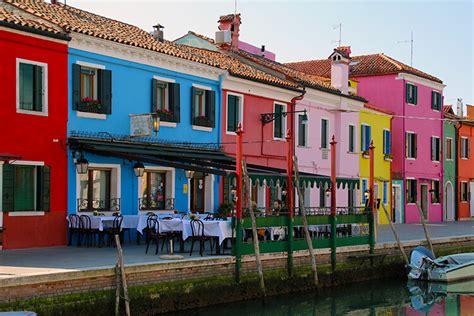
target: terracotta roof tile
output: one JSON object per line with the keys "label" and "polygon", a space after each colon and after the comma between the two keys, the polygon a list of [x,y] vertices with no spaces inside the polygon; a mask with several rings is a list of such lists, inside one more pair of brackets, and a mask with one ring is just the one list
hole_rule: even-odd
{"label": "terracotta roof tile", "polygon": [[5,23],[13,24],[24,27],[30,28],[55,34],[59,34],[63,33],[61,29],[56,28],[38,19],[34,19],[14,13],[3,6],[0,6],[0,21],[7,22]]}
{"label": "terracotta roof tile", "polygon": [[365,103],[364,106],[365,108],[379,112],[389,115],[393,115],[395,113],[390,111],[389,111],[385,109],[381,108],[370,103]]}
{"label": "terracotta roof tile", "polygon": [[[351,67],[351,77],[358,77],[376,75],[402,73],[407,73],[440,83],[442,83],[442,80],[429,74],[400,62],[382,53],[375,54],[356,56],[352,57],[353,64]],[[323,59],[321,60],[315,60],[287,63],[286,65],[300,71],[319,76],[330,78],[331,62],[329,59]]]}
{"label": "terracotta roof tile", "polygon": [[240,13],[236,15],[234,14],[229,14],[221,16],[220,17],[218,22],[230,21],[234,21],[233,20],[236,16],[239,17],[240,17]]}

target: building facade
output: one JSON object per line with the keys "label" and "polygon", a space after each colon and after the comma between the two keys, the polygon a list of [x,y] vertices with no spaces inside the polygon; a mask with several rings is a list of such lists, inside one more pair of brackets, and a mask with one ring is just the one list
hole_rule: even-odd
{"label": "building facade", "polygon": [[458,117],[454,113],[452,107],[444,105],[444,109],[443,139],[444,178],[444,211],[443,218],[447,221],[452,221],[456,219],[458,201],[457,200],[457,171],[457,130],[456,126]]}
{"label": "building facade", "polygon": [[[457,141],[458,151],[457,166],[458,170],[457,174],[458,180],[458,211],[457,215],[459,220],[465,220],[474,217],[474,167],[474,157],[472,157],[470,150],[474,133],[474,124],[469,121],[461,121],[457,128],[458,128],[458,137]],[[474,120],[474,106],[467,105],[467,114],[464,118],[468,120]]]}

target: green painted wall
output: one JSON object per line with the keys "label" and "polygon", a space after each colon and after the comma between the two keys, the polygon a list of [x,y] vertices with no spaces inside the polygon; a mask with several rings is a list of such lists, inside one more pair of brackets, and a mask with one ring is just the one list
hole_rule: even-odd
{"label": "green painted wall", "polygon": [[[452,207],[452,214],[451,219],[454,219],[456,200],[456,171],[455,167],[456,163],[456,130],[453,123],[445,121],[443,126],[444,130],[443,149],[444,168],[443,183],[443,194],[444,208],[443,206],[444,214],[444,220],[446,220],[448,214],[447,213],[449,208]],[[451,144],[452,159],[447,159],[448,148],[447,147],[447,138],[452,139]],[[452,192],[453,196],[452,200],[448,198],[449,193],[447,192],[448,188],[452,188]]]}

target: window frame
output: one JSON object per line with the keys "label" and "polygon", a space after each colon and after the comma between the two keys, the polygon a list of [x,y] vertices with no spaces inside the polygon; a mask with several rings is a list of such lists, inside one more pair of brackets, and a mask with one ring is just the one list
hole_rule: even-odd
{"label": "window frame", "polygon": [[[20,58],[16,58],[16,113],[43,116],[48,116],[48,65],[47,63],[30,60]],[[42,111],[29,110],[21,109],[20,104],[20,64],[27,64],[42,67],[43,71],[42,75],[43,85],[42,83],[43,88],[42,97]]]}
{"label": "window frame", "polygon": [[[175,199],[175,181],[176,169],[171,167],[145,165],[145,172],[161,172],[166,174],[165,183],[166,188],[165,189],[165,209],[140,209],[140,200],[142,197],[142,189],[143,191],[142,182],[142,178],[138,177],[136,181],[137,181],[137,189],[138,187],[137,193],[138,203],[137,208],[139,212],[158,211],[162,211],[166,210],[166,200],[171,199]],[[190,194],[190,187],[188,187],[188,194]]]}
{"label": "window frame", "polygon": [[[452,161],[453,159],[453,149],[452,151],[453,138],[449,137],[447,137],[445,138],[446,156],[446,160],[448,161]],[[449,143],[449,148],[448,145],[448,140],[450,144]],[[448,154],[449,152],[449,156],[448,158]]]}
{"label": "window frame", "polygon": [[[437,140],[436,145],[437,143],[437,149],[435,153],[435,157],[434,157],[433,156],[433,148],[431,148],[431,158],[432,162],[437,163],[439,163],[441,160],[441,146],[440,137],[438,136],[431,136],[431,146],[433,146],[433,141],[436,140]],[[436,161],[436,157],[437,159]]]}
{"label": "window frame", "polygon": [[244,112],[244,95],[242,94],[237,93],[233,92],[227,92],[226,95],[226,116],[225,120],[226,128],[226,135],[236,135],[236,131],[229,131],[228,127],[229,113],[229,96],[231,95],[238,98],[239,100],[239,120],[237,120],[236,125],[236,130],[238,127],[239,122],[241,125],[242,131],[244,131],[244,122],[243,118]]}
{"label": "window frame", "polygon": [[[386,155],[390,155],[392,154],[391,149],[391,133],[390,129],[384,128],[383,131],[383,154]],[[388,141],[388,145],[387,147],[387,143]],[[388,152],[387,150],[388,148]]]}
{"label": "window frame", "polygon": [[[416,160],[417,156],[417,135],[415,132],[411,131],[407,131],[405,132],[406,138],[406,146],[407,150],[406,155],[406,159],[411,160]],[[410,152],[410,148],[413,147],[414,145],[414,148],[412,149],[412,153],[411,157],[409,154]],[[412,137],[414,137],[415,141],[413,141]],[[408,135],[411,135],[409,138]]]}
{"label": "window frame", "polygon": [[[371,127],[369,124],[365,123],[361,123],[361,152],[369,151],[370,147],[370,143],[372,139],[372,134]],[[370,137],[367,144],[366,145],[367,139],[367,131],[369,131]]]}
{"label": "window frame", "polygon": [[361,205],[363,205],[365,206],[367,202],[367,198],[365,196],[365,191],[368,190],[369,190],[369,183],[367,178],[362,178],[361,181]]}
{"label": "window frame", "polygon": [[382,203],[387,206],[389,198],[389,185],[388,181],[383,181],[382,186]]}
{"label": "window frame", "polygon": [[[300,123],[300,118],[302,119],[304,115],[305,114],[299,114],[298,117],[298,147],[307,148],[309,148],[308,139],[308,129],[309,131],[308,124],[309,126],[308,122],[305,124]],[[305,144],[300,144],[301,142],[300,128],[300,124],[303,126],[304,134],[303,143]]]}
{"label": "window frame", "polygon": [[[349,124],[348,127],[349,140],[348,145],[348,153],[355,153],[356,151],[356,126],[353,124]],[[352,136],[351,133],[351,129],[352,131]]]}
{"label": "window frame", "polygon": [[[460,202],[463,203],[468,203],[469,201],[469,182],[467,181],[460,181]],[[465,190],[463,190],[463,186],[465,185]]]}
{"label": "window frame", "polygon": [[[460,139],[460,158],[463,160],[468,160],[470,155],[470,145],[469,138],[464,136],[461,136]],[[464,142],[465,140],[466,147],[464,150]]]}
{"label": "window frame", "polygon": [[[431,181],[431,189],[436,192],[431,192],[431,196],[430,198],[431,204],[438,205],[442,202],[440,200],[441,196],[440,181],[439,179],[435,179]],[[437,191],[435,191],[435,183],[437,183]],[[436,197],[436,199],[433,198],[434,194]]]}
{"label": "window frame", "polygon": [[[110,209],[110,203],[112,199],[112,170],[109,168],[89,168],[87,174],[87,196],[82,198],[79,194],[79,199],[88,199],[88,204],[86,209],[80,209],[79,212],[85,212],[100,211],[102,212]],[[105,204],[103,209],[99,208],[95,210],[92,205],[94,200],[93,195],[94,187],[93,178],[90,177],[93,175],[94,171],[105,171],[109,172],[106,184],[105,200]],[[80,174],[79,177],[79,184],[81,181],[80,177],[84,175]]]}
{"label": "window frame", "polygon": [[[442,95],[439,91],[435,90],[432,90],[431,97],[431,108],[432,110],[437,112],[441,111],[442,105]],[[436,103],[437,108],[433,107],[435,106],[435,100],[437,100],[437,105]]]}
{"label": "window frame", "polygon": [[[405,182],[406,189],[406,193],[405,197],[407,205],[408,204],[416,204],[418,192],[417,193],[417,188],[418,184],[416,179],[412,178],[407,178]],[[414,196],[412,198],[411,194],[414,192]],[[407,185],[409,184],[409,181],[411,185]],[[413,203],[413,199],[414,197],[414,201]]]}
{"label": "window frame", "polygon": [[[276,120],[278,119],[275,115],[275,118],[272,123],[273,127],[273,140],[284,141],[286,141],[286,131],[287,127],[288,115],[286,114],[282,114],[279,116],[281,119],[281,137],[278,137],[274,134],[276,134]],[[282,107],[281,113],[286,113],[287,111],[287,104],[286,104],[282,102],[274,102],[273,105],[273,113],[276,113],[276,109],[277,105]]]}
{"label": "window frame", "polygon": [[[321,134],[320,141],[320,149],[325,150],[329,150],[329,144],[330,140],[329,133],[329,119],[324,117],[322,117],[320,121],[320,130]],[[322,134],[323,128],[323,121],[327,122],[326,123],[326,132],[325,147],[323,147],[323,132]]]}
{"label": "window frame", "polygon": [[[407,91],[406,92],[406,103],[413,106],[417,105],[417,85],[407,82],[405,88],[406,86]],[[409,98],[409,91],[410,91],[409,87],[410,87],[413,95],[412,94],[412,98]]]}

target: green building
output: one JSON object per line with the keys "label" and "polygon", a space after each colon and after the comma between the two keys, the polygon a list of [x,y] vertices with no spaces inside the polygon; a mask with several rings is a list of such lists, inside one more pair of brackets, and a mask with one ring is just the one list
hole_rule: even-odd
{"label": "green building", "polygon": [[452,107],[449,105],[445,105],[443,109],[444,111],[444,118],[446,119],[443,124],[444,152],[444,176],[443,174],[444,196],[443,219],[449,221],[455,220],[456,216],[456,201],[457,193],[456,176],[457,172],[456,165],[457,164],[456,145],[457,133],[455,120],[459,119],[454,113]]}

